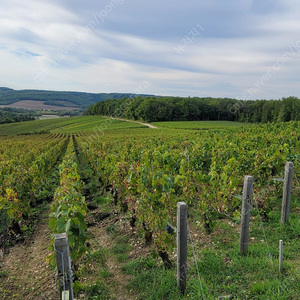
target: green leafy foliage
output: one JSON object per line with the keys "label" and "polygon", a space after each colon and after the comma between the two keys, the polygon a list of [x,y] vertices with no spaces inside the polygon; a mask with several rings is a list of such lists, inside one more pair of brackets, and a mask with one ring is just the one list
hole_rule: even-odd
{"label": "green leafy foliage", "polygon": [[53,203],[51,207],[51,212],[49,222],[49,226],[53,234],[66,232],[68,236],[68,240],[71,251],[71,256],[74,262],[77,262],[83,255],[86,251],[87,227],[85,220],[87,210],[87,206],[85,202],[85,199],[82,194],[83,188],[83,183],[80,179],[77,160],[73,140],[71,140],[69,144],[63,160],[59,167],[60,177],[60,186],[55,190]]}
{"label": "green leafy foliage", "polygon": [[240,209],[241,202],[237,196],[242,194],[243,181],[245,175],[251,175],[255,178],[254,191],[260,206],[264,211],[268,211],[274,190],[269,184],[273,177],[283,177],[284,165],[287,160],[292,160],[295,164],[295,168],[299,168],[299,158],[292,153],[298,153],[299,143],[298,122],[290,122],[246,127],[238,129],[203,131],[196,133],[176,134],[159,131],[155,135],[101,136],[93,139],[93,143],[87,143],[85,137],[81,136],[77,138],[78,142],[84,154],[101,181],[104,190],[111,190],[121,210],[127,207],[132,217],[137,219],[138,226],[142,231],[146,228],[152,232],[155,243],[159,250],[169,250],[173,248],[175,241],[175,235],[171,235],[164,229],[168,223],[176,227],[176,206],[178,201],[183,201],[190,205],[198,208],[200,213],[203,217],[203,223],[209,233],[213,229],[215,220],[221,215],[236,216],[236,211]]}
{"label": "green leafy foliage", "polygon": [[0,139],[0,208],[5,209],[11,222],[18,222],[24,215],[28,216],[36,201],[36,197],[47,179],[50,175],[56,162],[61,155],[66,144],[67,138],[63,135],[51,136],[35,135],[34,138],[30,137],[4,137]]}

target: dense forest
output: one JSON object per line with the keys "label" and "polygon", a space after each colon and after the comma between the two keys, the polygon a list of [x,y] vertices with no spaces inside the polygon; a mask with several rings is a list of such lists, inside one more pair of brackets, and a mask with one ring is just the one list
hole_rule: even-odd
{"label": "dense forest", "polygon": [[11,108],[0,108],[0,124],[10,123],[28,121],[35,120],[35,119],[37,116],[36,112],[32,110],[23,109]]}
{"label": "dense forest", "polygon": [[85,114],[90,115],[106,115],[150,122],[163,121],[181,121],[204,120],[226,120],[233,121],[261,123],[285,121],[296,120],[300,120],[300,99],[293,97],[283,98],[280,100],[262,100],[244,101],[228,98],[201,98],[161,97],[157,97],[152,96],[148,97],[138,97],[124,98],[116,100],[111,99],[93,104],[86,110]]}
{"label": "dense forest", "polygon": [[15,90],[8,88],[4,87],[0,87],[0,105],[8,105],[16,102],[22,100],[26,100],[45,101],[45,105],[69,106],[70,105],[65,105],[60,101],[68,101],[81,108],[86,108],[90,105],[95,103],[99,101],[104,101],[108,99],[117,99],[125,97],[130,97],[132,94],[122,93],[95,93],[73,92],[47,91],[45,90]]}

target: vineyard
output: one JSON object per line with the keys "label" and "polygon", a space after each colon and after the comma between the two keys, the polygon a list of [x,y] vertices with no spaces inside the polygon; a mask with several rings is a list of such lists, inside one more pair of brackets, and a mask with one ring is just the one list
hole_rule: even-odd
{"label": "vineyard", "polygon": [[[39,207],[46,205],[46,218],[50,230],[48,234],[49,246],[48,255],[43,258],[51,268],[55,267],[54,235],[60,233],[67,232],[71,254],[75,295],[85,299],[124,299],[112,292],[111,277],[103,266],[109,255],[94,235],[106,233],[116,243],[112,248],[112,253],[116,252],[124,274],[132,278],[125,290],[131,291],[132,299],[216,299],[220,294],[232,299],[298,299],[300,270],[299,244],[300,228],[299,214],[300,142],[300,122],[295,122],[233,127],[229,124],[224,130],[215,125],[209,130],[194,130],[194,125],[170,125],[173,129],[158,129],[140,128],[138,124],[116,121],[110,127],[101,129],[101,134],[91,130],[95,124],[105,124],[105,119],[93,119],[95,123],[88,126],[83,116],[82,123],[64,119],[64,127],[56,127],[58,120],[46,124],[51,131],[40,134],[0,136],[0,209],[5,218],[0,246],[9,250],[16,244],[26,243],[26,231],[38,217],[36,212]],[[178,294],[176,287],[175,257],[176,245],[176,208],[178,202],[185,202],[188,207],[189,239],[189,265],[187,289],[185,295]],[[238,252],[238,234],[241,211],[241,198],[245,174],[254,178],[249,253],[243,258]],[[294,168],[290,222],[280,227],[280,209],[285,165],[287,161],[293,162]],[[22,298],[13,297],[17,292],[4,287],[8,275],[1,264],[0,271],[0,296],[4,299],[33,299],[38,295],[48,298],[44,295],[25,290]],[[283,274],[279,274],[276,261],[279,238],[284,240],[285,261]],[[124,259],[125,249],[131,253],[137,253],[130,262],[130,254]],[[138,280],[148,282],[148,287],[142,287]],[[102,268],[96,275],[91,270],[97,267]],[[157,294],[147,294],[147,289],[156,290]],[[144,245],[142,250],[136,250],[137,244]],[[88,277],[95,287],[89,286]],[[54,280],[55,270],[50,268]]]}

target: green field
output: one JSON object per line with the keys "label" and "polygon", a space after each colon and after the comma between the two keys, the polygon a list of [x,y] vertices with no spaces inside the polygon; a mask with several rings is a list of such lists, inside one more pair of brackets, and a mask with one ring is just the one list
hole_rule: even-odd
{"label": "green field", "polygon": [[174,121],[175,122],[171,121],[167,122],[156,122],[150,123],[160,128],[184,129],[199,130],[221,129],[230,128],[235,128],[244,126],[248,126],[251,124],[237,122],[225,121]]}
{"label": "green field", "polygon": [[0,135],[14,135],[30,133],[37,133],[45,131],[53,133],[67,133],[87,131],[91,131],[96,129],[100,130],[117,129],[140,128],[146,128],[146,126],[137,123],[131,122],[127,122],[120,120],[112,120],[99,116],[79,116],[81,117],[57,118],[58,119],[38,120],[19,123],[13,123],[0,125]]}
{"label": "green field", "polygon": [[[77,117],[60,118],[39,120],[17,123],[4,124],[0,125],[0,135],[13,135],[45,132],[58,133],[71,133],[100,130],[111,130],[118,129],[118,133],[122,129],[147,128],[149,127],[133,122],[128,122],[121,120],[113,120],[105,118],[101,116],[81,116]],[[235,128],[245,126],[249,126],[250,124],[226,121],[181,121],[177,122],[155,122],[151,124],[161,129],[170,129],[199,130],[226,129]],[[147,134],[151,131],[147,130],[144,134]]]}

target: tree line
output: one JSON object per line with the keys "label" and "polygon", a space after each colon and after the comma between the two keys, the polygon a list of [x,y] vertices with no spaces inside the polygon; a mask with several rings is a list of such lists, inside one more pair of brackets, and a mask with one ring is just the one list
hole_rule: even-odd
{"label": "tree line", "polygon": [[37,115],[34,111],[30,111],[25,109],[9,108],[0,108],[0,124],[11,123],[36,120],[34,119],[38,116]]}
{"label": "tree line", "polygon": [[221,120],[257,123],[278,122],[296,120],[300,120],[300,99],[292,96],[278,100],[238,100],[230,98],[207,98],[189,97],[185,98],[179,97],[159,97],[151,96],[145,97],[138,96],[130,98],[111,99],[93,104],[85,112],[86,115],[103,115],[144,121],[148,122],[171,121]]}

